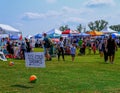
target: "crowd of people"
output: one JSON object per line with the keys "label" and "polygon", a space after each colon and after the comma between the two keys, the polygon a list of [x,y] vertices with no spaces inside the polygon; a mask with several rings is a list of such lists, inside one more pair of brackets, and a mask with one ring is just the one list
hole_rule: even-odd
{"label": "crowd of people", "polygon": [[[91,39],[90,37],[86,37],[80,38],[82,37],[78,37],[72,38],[74,37],[68,38],[66,38],[60,37],[58,42],[52,42],[52,40],[48,37],[46,33],[44,33],[43,36],[44,36],[43,40],[37,40],[36,39],[36,43],[32,43],[35,42],[33,39],[29,39],[25,38],[25,39],[19,42],[20,41],[13,41],[8,39],[10,38],[2,38],[0,41],[0,51],[2,51],[5,55],[6,57],[10,58],[14,58],[25,59],[25,52],[32,52],[35,46],[36,47],[40,47],[44,49],[45,57],[46,61],[51,61],[53,56],[57,56],[58,61],[60,61],[60,57],[61,55],[64,62],[65,60],[65,55],[71,55],[71,59],[74,63],[75,56],[78,55],[86,55],[86,49],[88,52],[88,54],[92,54],[90,53],[96,54],[96,50],[97,52],[98,50],[101,57],[104,56],[104,60],[107,64],[108,62],[108,61],[112,64],[114,63],[115,53],[118,49],[119,46],[120,48],[120,40],[119,38],[115,38],[113,39],[111,35],[109,37],[99,38],[95,39],[97,38]],[[79,49],[79,53],[77,55],[77,49]]]}
{"label": "crowd of people", "polygon": [[0,41],[0,51],[2,51],[6,57],[7,58],[12,58],[25,59],[25,54],[24,56],[25,52],[32,52],[33,50],[33,45],[32,40],[30,41],[29,39],[25,38],[25,39],[21,41],[17,40],[19,41],[15,40],[11,40],[8,38],[2,38]]}
{"label": "crowd of people", "polygon": [[98,50],[101,57],[104,56],[104,60],[107,64],[108,62],[108,61],[112,64],[114,63],[115,53],[115,51],[119,50],[118,49],[118,45],[120,48],[120,40],[119,38],[115,38],[113,39],[111,35],[109,37],[99,38],[91,40],[91,38],[89,37],[82,38],[78,37],[74,38],[68,38],[70,39],[61,37],[60,38],[59,42],[55,43],[51,45],[50,46],[49,40],[50,42],[49,38],[48,38],[46,33],[44,33],[43,46],[45,51],[45,55],[47,60],[52,60],[52,55],[50,53],[51,46],[55,46],[54,47],[53,51],[58,51],[56,52],[55,52],[58,58],[58,62],[60,60],[60,56],[62,56],[63,61],[65,61],[65,56],[63,55],[67,54],[71,55],[71,60],[74,61],[76,54],[77,56],[76,51],[76,49],[79,49],[79,53],[77,54],[81,55],[85,55],[86,53],[86,49],[88,49],[88,54],[91,54],[92,50],[94,55],[95,53],[96,55],[96,50],[97,52]]}

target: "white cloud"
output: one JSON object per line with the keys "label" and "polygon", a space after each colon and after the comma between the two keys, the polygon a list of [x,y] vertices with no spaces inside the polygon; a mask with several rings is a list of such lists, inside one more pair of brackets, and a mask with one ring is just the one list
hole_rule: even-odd
{"label": "white cloud", "polygon": [[57,2],[57,0],[46,0],[47,3],[53,3]]}
{"label": "white cloud", "polygon": [[92,9],[84,9],[86,8],[82,9],[78,9],[72,8],[65,6],[59,11],[55,11],[51,10],[52,11],[48,11],[45,13],[38,13],[28,12],[24,13],[24,15],[22,17],[23,20],[27,21],[28,19],[28,21],[32,20],[36,20],[37,18],[37,20],[41,19],[45,20],[44,19],[50,20],[51,18],[53,22],[58,21],[58,22],[67,23],[71,23],[69,22],[76,23],[82,23],[86,21],[86,18],[85,20],[81,19],[88,15],[94,12],[90,10]]}
{"label": "white cloud", "polygon": [[84,20],[80,18],[76,17],[69,17],[65,19],[64,18],[64,23],[72,22],[77,23],[82,23]]}
{"label": "white cloud", "polygon": [[65,13],[77,14],[81,12],[79,9],[71,8],[66,6],[62,8],[62,11]]}
{"label": "white cloud", "polygon": [[62,12],[56,11],[49,11],[45,14],[47,18],[48,17],[55,17],[62,16]]}
{"label": "white cloud", "polygon": [[45,18],[46,15],[37,13],[29,12],[28,12],[24,13],[24,15],[22,17],[22,19],[28,20],[32,20],[36,19]]}
{"label": "white cloud", "polygon": [[39,13],[27,12],[23,14],[22,19],[27,20],[31,20],[42,19],[50,17],[56,17],[61,15],[61,13],[56,11],[49,11],[46,13]]}
{"label": "white cloud", "polygon": [[27,20],[32,20],[39,19],[48,18],[61,17],[67,17],[69,14],[69,16],[79,14],[82,12],[78,9],[76,9],[68,7],[63,7],[60,11],[56,11],[50,10],[52,11],[48,11],[45,13],[37,13],[31,12],[27,12],[23,14],[22,19]]}
{"label": "white cloud", "polygon": [[110,6],[114,6],[115,4],[116,3],[112,0],[90,0],[86,2],[85,5],[89,7],[93,7],[104,6],[109,5]]}
{"label": "white cloud", "polygon": [[23,26],[23,24],[21,23],[14,23],[18,26]]}

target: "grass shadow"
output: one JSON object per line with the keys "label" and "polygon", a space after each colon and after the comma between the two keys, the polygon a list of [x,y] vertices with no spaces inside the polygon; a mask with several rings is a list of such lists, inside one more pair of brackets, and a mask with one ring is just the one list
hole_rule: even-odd
{"label": "grass shadow", "polygon": [[15,85],[11,85],[11,87],[15,87],[27,89],[32,88],[34,87],[22,85],[17,84]]}

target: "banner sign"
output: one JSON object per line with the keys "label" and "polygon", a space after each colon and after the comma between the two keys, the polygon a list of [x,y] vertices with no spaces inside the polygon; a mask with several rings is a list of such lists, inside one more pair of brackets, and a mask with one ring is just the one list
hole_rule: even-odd
{"label": "banner sign", "polygon": [[29,53],[25,53],[26,68],[27,67],[45,67],[45,61],[44,52],[27,52]]}

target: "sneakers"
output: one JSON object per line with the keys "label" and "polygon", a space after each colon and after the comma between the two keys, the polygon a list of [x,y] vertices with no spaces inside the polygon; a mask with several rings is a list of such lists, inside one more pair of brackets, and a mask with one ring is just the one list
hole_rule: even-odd
{"label": "sneakers", "polygon": [[105,61],[105,63],[108,63],[108,61]]}
{"label": "sneakers", "polygon": [[110,62],[112,64],[115,62]]}

